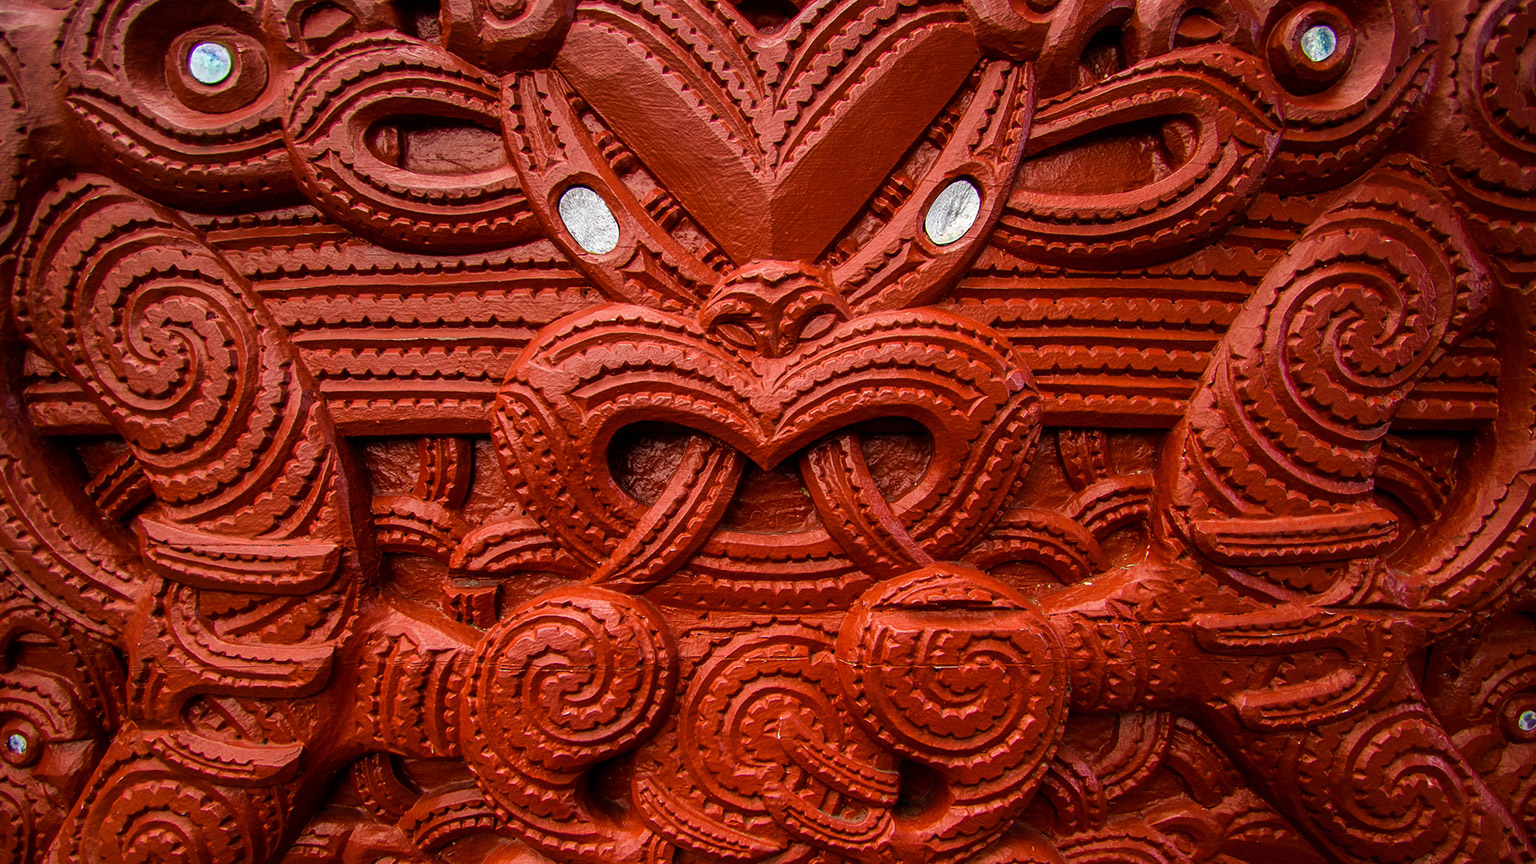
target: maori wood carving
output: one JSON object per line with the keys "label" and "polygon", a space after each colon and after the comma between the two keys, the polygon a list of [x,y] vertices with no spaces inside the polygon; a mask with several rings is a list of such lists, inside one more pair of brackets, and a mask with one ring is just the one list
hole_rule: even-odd
{"label": "maori wood carving", "polygon": [[0,864],[1122,864],[1498,863],[1536,861],[1536,2],[1490,0],[0,0]]}

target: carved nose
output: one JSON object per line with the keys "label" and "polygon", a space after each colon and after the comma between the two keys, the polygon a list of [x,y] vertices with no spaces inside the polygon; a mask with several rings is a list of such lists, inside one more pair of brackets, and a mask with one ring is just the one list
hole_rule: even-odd
{"label": "carved nose", "polygon": [[705,331],[731,347],[769,357],[786,356],[803,342],[813,341],[827,334],[840,322],[850,318],[850,310],[843,298],[831,290],[828,274],[823,270],[796,262],[769,261],[751,264],[730,273],[721,280],[700,314],[700,322]]}

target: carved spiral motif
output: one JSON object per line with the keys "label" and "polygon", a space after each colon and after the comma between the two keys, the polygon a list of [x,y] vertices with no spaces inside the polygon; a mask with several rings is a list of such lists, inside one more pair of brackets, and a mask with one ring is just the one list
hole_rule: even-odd
{"label": "carved spiral motif", "polygon": [[[170,225],[144,231],[128,229],[129,216],[120,217],[126,231],[103,238],[97,248],[81,249],[70,244],[81,223],[111,220],[115,210],[150,210],[128,196],[111,196],[110,189],[85,183],[55,204],[64,216],[51,232],[35,239],[29,251],[36,267],[36,290],[27,297],[41,314],[27,316],[41,334],[54,335],[54,317],[44,309],[54,300],[88,328],[58,339],[81,365],[99,372],[95,379],[104,398],[125,407],[132,438],[148,453],[182,461],[198,461],[205,453],[180,454],[186,447],[221,439],[240,407],[232,401],[253,389],[260,371],[245,362],[255,351],[254,332],[245,310],[234,308],[223,281],[232,275]],[[53,273],[72,271],[73,284],[66,286]],[[68,297],[47,296],[57,289],[71,292]],[[66,266],[44,271],[46,263]],[[245,470],[246,465],[236,465],[231,473]],[[173,424],[160,420],[174,415]]]}
{"label": "carved spiral motif", "polygon": [[1261,506],[1285,508],[1298,487],[1329,501],[1350,502],[1369,493],[1384,431],[1427,368],[1478,321],[1490,302],[1492,275],[1470,250],[1469,241],[1445,208],[1410,204],[1406,176],[1387,174],[1330,213],[1269,274],[1254,301],[1251,325],[1235,331],[1230,358],[1218,358],[1210,374],[1217,388],[1233,390],[1219,410],[1231,419],[1220,425],[1197,424],[1196,434],[1208,460],[1231,478],[1225,481]]}
{"label": "carved spiral motif", "polygon": [[[1304,417],[1328,430],[1329,435],[1370,444],[1416,380],[1450,325],[1451,313],[1443,296],[1432,287],[1453,277],[1415,250],[1381,236],[1348,236],[1349,227],[1340,225],[1341,235],[1318,239],[1329,246],[1329,257],[1296,272],[1266,321],[1266,340],[1283,360],[1264,371],[1289,385],[1278,391],[1296,401],[1293,405],[1253,411],[1265,425],[1284,423],[1283,417]],[[1323,474],[1346,476],[1357,493],[1369,480],[1369,463],[1352,465],[1329,461],[1322,463]],[[1237,372],[1237,392],[1251,398],[1261,389],[1275,386],[1245,364]],[[1310,453],[1297,452],[1297,458],[1309,459]]]}
{"label": "carved spiral motif", "polygon": [[152,757],[137,757],[118,751],[122,757],[115,760],[110,754],[85,794],[86,806],[59,833],[67,860],[122,862],[126,864],[162,864],[167,861],[184,861],[190,864],[254,864],[267,860],[271,841],[278,837],[281,826],[278,805],[263,791],[247,791],[215,784],[206,779],[174,769]]}
{"label": "carved spiral motif", "polygon": [[[207,513],[259,531],[309,518],[320,502],[308,499],[307,489],[326,465],[325,453],[300,448],[314,404],[288,394],[299,389],[296,370],[275,329],[266,325],[238,276],[167,212],[99,180],[84,178],[65,186],[43,204],[43,214],[23,250],[18,301],[19,316],[42,351],[76,378],[116,420],[122,435],[134,446],[160,498],[186,515]],[[265,484],[290,496],[290,500],[258,494]]]}
{"label": "carved spiral motif", "polygon": [[[94,367],[123,371],[98,379],[109,398],[132,408],[146,419],[136,421],[135,439],[149,452],[181,455],[190,445],[194,460],[207,455],[204,448],[224,435],[239,413],[238,396],[255,389],[258,371],[241,362],[256,352],[250,342],[255,334],[239,326],[243,311],[235,308],[216,275],[181,269],[164,269],[164,250],[154,250],[120,260],[117,270],[104,280],[87,279],[84,286],[94,290],[80,298],[78,307],[94,325],[82,344],[98,355],[87,359]],[[183,422],[172,425],[148,420],[148,416],[178,414]]]}
{"label": "carved spiral motif", "polygon": [[890,759],[848,728],[850,718],[835,697],[836,667],[828,637],[807,629],[793,634],[753,635],[710,659],[694,676],[680,711],[680,734],[688,744],[686,759],[710,795],[744,809],[762,810],[756,799],[762,795],[765,783],[784,782],[795,763],[785,742],[799,735],[826,742],[829,747],[848,750],[843,759],[873,763],[888,772],[894,768]]}
{"label": "carved spiral motif", "polygon": [[[1483,822],[1477,809],[1469,807],[1476,781],[1448,756],[1456,750],[1428,712],[1415,705],[1397,704],[1369,714],[1335,739],[1321,736],[1308,741],[1314,746],[1338,749],[1323,760],[1305,751],[1297,755],[1299,788],[1308,800],[1308,812],[1357,856],[1386,864],[1397,862],[1444,862],[1465,860],[1486,832],[1500,830],[1496,825]],[[1351,778],[1373,777],[1367,789]]]}
{"label": "carved spiral motif", "polygon": [[465,749],[478,771],[495,770],[498,765],[554,772],[573,772],[630,749],[651,732],[669,707],[676,682],[675,650],[665,624],[638,599],[590,587],[549,594],[490,631],[476,653],[465,692],[466,734]]}
{"label": "carved spiral motif", "polygon": [[731,639],[686,643],[685,653],[705,652],[687,676],[689,683],[674,726],[669,726],[636,757],[635,802],[646,824],[661,838],[687,852],[738,861],[770,859],[782,855],[796,860],[812,848],[863,861],[889,840],[894,825],[890,808],[896,801],[898,778],[895,759],[860,731],[836,694],[837,671],[829,631],[805,626],[771,627],[748,631]]}
{"label": "carved spiral motif", "polygon": [[1531,149],[1531,137],[1536,134],[1536,83],[1531,74],[1532,65],[1536,60],[1536,8],[1529,3],[1504,2],[1482,14],[1482,28],[1488,39],[1471,39],[1472,44],[1482,43],[1480,67],[1478,71],[1487,117],[1503,135],[1504,144],[1517,146],[1527,151]]}
{"label": "carved spiral motif", "polygon": [[[1514,191],[1528,191],[1533,175],[1530,168],[1520,168],[1514,161],[1531,156],[1531,135],[1536,129],[1536,81],[1531,80],[1531,34],[1536,31],[1536,8],[1518,0],[1506,0],[1498,3],[1486,3],[1479,8],[1463,36],[1453,75],[1447,83],[1455,89],[1455,107],[1467,131],[1479,136],[1478,144],[1493,149],[1493,154],[1458,147],[1455,155],[1459,170],[1475,172],[1484,183]],[[1488,155],[1499,157],[1495,169],[1478,168]]]}
{"label": "carved spiral motif", "polygon": [[937,772],[952,806],[934,818],[898,818],[893,838],[896,849],[934,861],[954,861],[980,850],[1001,835],[1032,797],[1060,737],[1066,712],[1067,676],[1060,644],[1046,620],[1019,595],[976,570],[956,565],[936,564],[882,583],[866,592],[843,623],[837,648],[844,700],[863,729],[886,747]]}
{"label": "carved spiral motif", "polygon": [[1530,71],[1536,59],[1536,5],[1518,0],[1474,4],[1456,50],[1450,56],[1452,63],[1443,86],[1445,110],[1431,143],[1437,154],[1451,165],[1453,183],[1489,217],[1483,227],[1501,248],[1532,249],[1529,231],[1519,224],[1532,214],[1531,195],[1536,189],[1536,170],[1529,164],[1536,151],[1536,83]]}
{"label": "carved spiral motif", "polygon": [[1068,836],[1057,842],[1063,860],[1069,864],[1187,864],[1193,859],[1183,851],[1174,839],[1163,834],[1139,819],[1123,819],[1098,829]]}
{"label": "carved spiral motif", "polygon": [[[1007,771],[1037,767],[1054,747],[1064,712],[1066,686],[1058,642],[1048,623],[1010,590],[977,571],[950,565],[936,565],[876,586],[861,599],[844,625],[838,646],[844,690],[872,735],[903,754],[964,776],[991,779]],[[960,609],[988,609],[986,623],[968,624]]]}
{"label": "carved spiral motif", "polygon": [[[172,780],[158,783],[144,782],[135,785],[133,799],[120,799],[103,818],[101,827],[110,860],[147,864],[187,855],[207,854],[209,862],[221,859],[212,856],[225,856],[224,860],[252,861],[234,824],[230,803],[212,801]],[[91,850],[98,855],[106,850]]]}

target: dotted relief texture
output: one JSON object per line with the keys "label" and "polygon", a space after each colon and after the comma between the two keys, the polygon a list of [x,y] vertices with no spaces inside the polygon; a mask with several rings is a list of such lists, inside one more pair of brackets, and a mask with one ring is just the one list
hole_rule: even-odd
{"label": "dotted relief texture", "polygon": [[1536,0],[0,0],[0,864],[1517,864],[1536,851]]}

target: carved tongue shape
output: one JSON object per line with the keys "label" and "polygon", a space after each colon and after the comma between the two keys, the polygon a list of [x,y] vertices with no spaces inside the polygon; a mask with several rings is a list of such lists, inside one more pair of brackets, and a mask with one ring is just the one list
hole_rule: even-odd
{"label": "carved tongue shape", "polygon": [[771,35],[764,35],[723,6],[684,10],[649,0],[632,9],[601,2],[583,4],[556,61],[557,68],[737,263],[764,258],[815,260],[957,91],[981,57],[970,28],[944,7],[901,8],[894,1],[877,4],[819,3]]}

